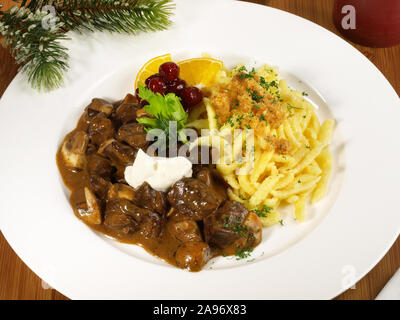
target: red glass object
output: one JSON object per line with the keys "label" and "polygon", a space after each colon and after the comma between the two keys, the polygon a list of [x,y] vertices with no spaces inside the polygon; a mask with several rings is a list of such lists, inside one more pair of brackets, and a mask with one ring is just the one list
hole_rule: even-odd
{"label": "red glass object", "polygon": [[337,28],[345,37],[354,42],[363,45],[373,47],[388,47],[400,43],[400,0],[335,0],[333,14],[334,21]]}

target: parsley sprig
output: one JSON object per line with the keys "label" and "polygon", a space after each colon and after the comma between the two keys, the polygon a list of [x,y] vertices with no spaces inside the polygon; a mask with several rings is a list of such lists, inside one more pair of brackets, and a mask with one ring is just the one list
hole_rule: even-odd
{"label": "parsley sprig", "polygon": [[138,94],[141,99],[146,100],[149,104],[144,107],[145,111],[149,114],[153,116],[153,118],[147,117],[143,117],[137,118],[137,122],[144,125],[147,132],[150,132],[154,129],[161,129],[165,135],[166,141],[170,141],[168,140],[170,133],[175,134],[174,130],[170,130],[171,122],[176,122],[176,128],[177,134],[184,143],[188,142],[184,131],[188,117],[188,115],[183,108],[179,97],[172,93],[170,93],[164,96],[159,93],[154,93],[149,89],[140,84],[139,85],[139,92]]}

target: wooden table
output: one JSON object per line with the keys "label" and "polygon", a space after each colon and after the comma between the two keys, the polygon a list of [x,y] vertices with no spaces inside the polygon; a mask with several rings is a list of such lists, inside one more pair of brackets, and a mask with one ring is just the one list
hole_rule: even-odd
{"label": "wooden table", "polygon": [[[54,289],[46,289],[46,285],[23,263],[10,247],[4,238],[0,233],[0,299],[46,299],[53,300],[68,299]],[[397,239],[396,243],[376,267],[357,284],[355,289],[351,289],[340,295],[337,299],[374,299],[386,283],[400,266],[400,239]],[[251,2],[262,4],[288,11],[317,23],[326,28],[336,33],[331,16],[333,0],[252,0]],[[380,69],[398,93],[400,95],[400,45],[391,48],[381,49],[375,49],[354,45]],[[0,48],[0,98],[9,84],[17,73],[17,69],[8,51]],[[2,0],[6,7],[12,3],[10,0]]]}

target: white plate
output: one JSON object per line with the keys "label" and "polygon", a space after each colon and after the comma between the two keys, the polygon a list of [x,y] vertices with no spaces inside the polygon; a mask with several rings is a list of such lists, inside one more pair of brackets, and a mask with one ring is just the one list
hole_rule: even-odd
{"label": "white plate", "polygon": [[[399,234],[400,220],[398,200],[400,172],[397,166],[400,161],[399,125],[400,105],[398,96],[380,72],[358,51],[332,33],[310,22],[288,13],[267,7],[232,1],[182,1],[177,1],[175,24],[169,31],[139,35],[135,37],[95,33],[89,37],[72,34],[70,43],[71,66],[64,88],[48,93],[38,93],[29,88],[22,75],[18,74],[0,101],[0,132],[1,146],[0,169],[0,222],[1,230],[15,251],[34,272],[53,287],[70,298],[175,299],[245,299],[310,298],[329,299],[344,291],[367,273],[385,254]],[[138,69],[150,58],[169,52],[177,59],[198,56],[203,52],[224,60],[229,67],[237,62],[268,63],[280,67],[281,73],[297,89],[309,91],[311,99],[318,105],[320,118],[333,117],[338,121],[332,145],[335,161],[334,172],[326,199],[316,206],[309,209],[309,220],[300,226],[287,216],[284,225],[265,230],[263,243],[252,254],[253,261],[218,258],[200,273],[191,273],[172,267],[153,257],[137,246],[123,245],[105,238],[92,231],[74,216],[55,162],[57,148],[64,135],[73,128],[84,107],[94,96],[116,100],[131,92]]]}

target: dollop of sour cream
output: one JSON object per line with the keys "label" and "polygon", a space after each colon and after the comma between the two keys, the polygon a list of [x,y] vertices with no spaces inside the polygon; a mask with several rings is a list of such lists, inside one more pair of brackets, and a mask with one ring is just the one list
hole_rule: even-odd
{"label": "dollop of sour cream", "polygon": [[175,157],[171,158],[157,157],[152,157],[148,155],[140,148],[137,155],[134,164],[126,167],[124,174],[126,182],[135,189],[146,182],[155,190],[165,192],[176,182],[185,177],[192,177],[192,163],[184,157]]}

